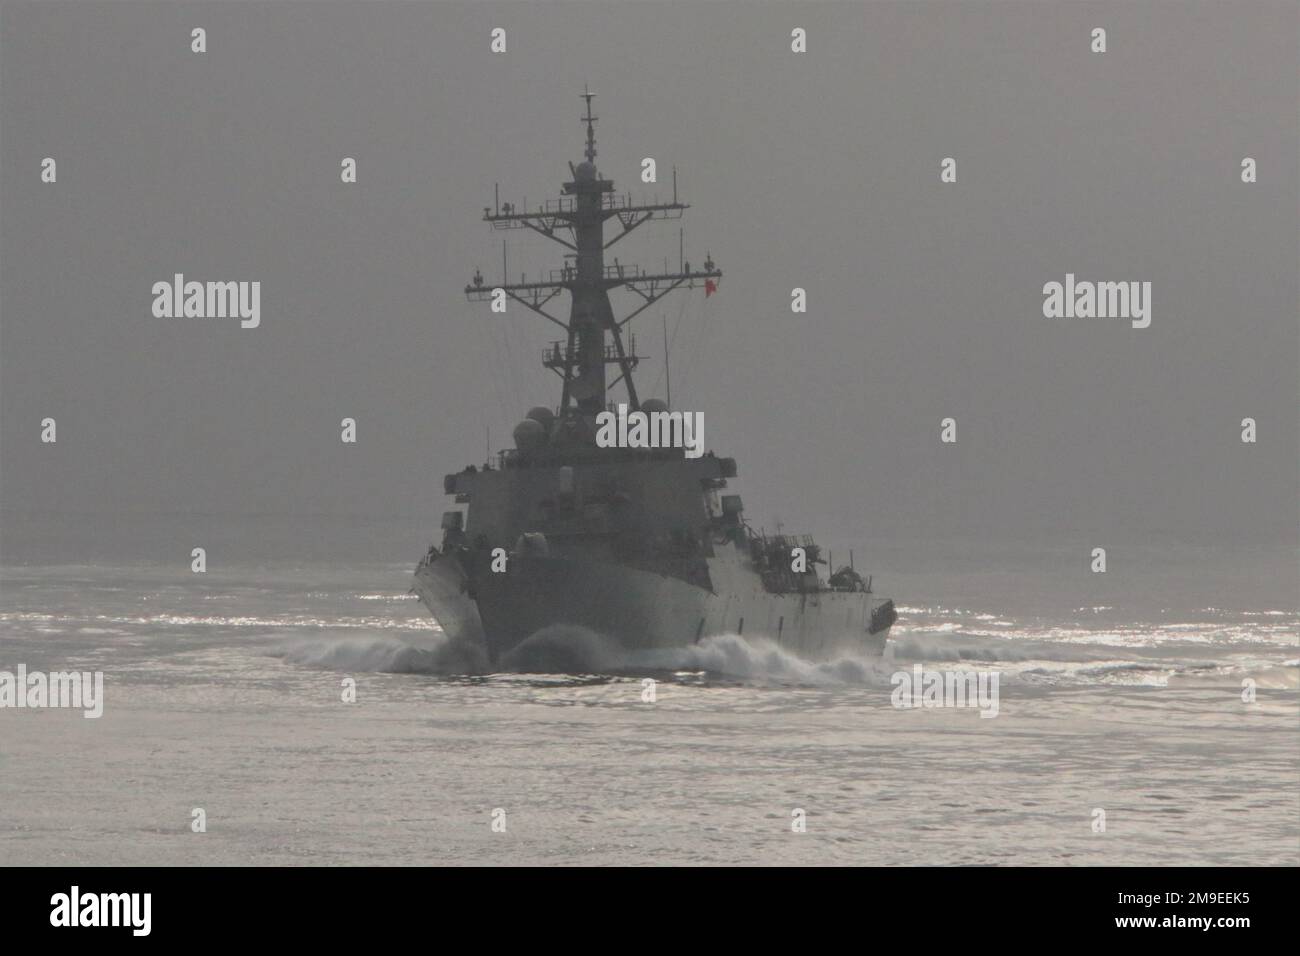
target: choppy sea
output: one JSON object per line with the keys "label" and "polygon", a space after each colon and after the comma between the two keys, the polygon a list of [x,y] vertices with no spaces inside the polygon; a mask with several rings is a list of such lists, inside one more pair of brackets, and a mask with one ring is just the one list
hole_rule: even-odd
{"label": "choppy sea", "polygon": [[[473,654],[449,645],[408,588],[413,561],[222,561],[195,575],[186,556],[170,563],[7,563],[0,567],[0,671],[103,671],[104,716],[91,720],[70,709],[0,709],[0,864],[1300,864],[1300,614],[1294,602],[1239,601],[1191,587],[1169,608],[1161,585],[1119,593],[1116,603],[1053,604],[1025,575],[1008,572],[1001,584],[916,573],[877,576],[877,591],[897,594],[900,613],[887,658],[805,663],[756,634],[718,636],[676,652],[618,656],[588,635],[547,635],[566,649],[563,672],[489,673]],[[998,716],[986,719],[974,708],[894,706],[895,673],[930,668],[998,672]],[[355,703],[342,700],[348,679],[355,681]],[[201,807],[207,832],[191,828]]]}

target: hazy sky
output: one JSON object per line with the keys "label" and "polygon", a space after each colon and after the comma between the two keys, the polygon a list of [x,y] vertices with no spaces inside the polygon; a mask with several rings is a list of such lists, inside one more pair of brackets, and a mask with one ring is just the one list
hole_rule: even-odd
{"label": "hazy sky", "polygon": [[[29,510],[404,515],[432,525],[445,506],[441,475],[483,458],[485,426],[499,448],[529,405],[558,403],[558,379],[538,364],[553,327],[520,309],[496,316],[461,294],[476,266],[496,279],[507,234],[513,277],[561,265],[561,248],[529,233],[494,233],[479,219],[499,180],[504,201],[552,199],[582,152],[582,84],[597,92],[599,167],[622,190],[667,196],[678,165],[689,260],[711,252],[725,275],[718,296],[678,292],[637,319],[643,397],[660,374],[660,315],[675,327],[674,404],[704,413],[706,444],[739,460],[739,487],[753,522],[828,535],[991,535],[1037,541],[1064,533],[1193,541],[1296,542],[1300,485],[1300,181],[1298,16],[1295,2],[1222,4],[396,3],[4,4],[0,19],[0,494],[6,522]],[[243,331],[235,319],[155,319],[151,286],[179,271],[189,279],[261,281],[261,328]],[[1042,285],[1070,274],[1089,280],[1152,282],[1152,326],[1139,331],[1120,319],[1044,319]],[[612,250],[624,262],[677,262],[677,224],[647,225]],[[659,161],[658,187],[638,183],[644,156]],[[357,158],[359,183],[340,183],[340,159]],[[339,442],[341,418],[358,420],[358,444]],[[808,313],[790,313],[793,286],[808,288]],[[490,53],[489,30],[506,28],[508,52]],[[40,443],[42,418],[57,419],[58,444]],[[793,27],[808,29],[808,53],[789,51]],[[1242,418],[1258,420],[1258,444],[1240,442]],[[208,53],[190,52],[192,27],[207,29]],[[955,446],[938,440],[945,416],[958,420]],[[1239,181],[1244,156],[1258,161],[1258,183]],[[939,182],[943,158],[957,158],[957,183]],[[1107,29],[1107,53],[1089,52],[1094,26]],[[57,159],[57,184],[40,182],[43,157]]]}

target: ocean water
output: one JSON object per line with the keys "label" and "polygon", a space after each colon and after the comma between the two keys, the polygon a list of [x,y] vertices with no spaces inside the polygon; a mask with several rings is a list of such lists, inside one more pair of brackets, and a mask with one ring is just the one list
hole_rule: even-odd
{"label": "ocean water", "polygon": [[[721,636],[671,654],[619,655],[590,634],[560,632],[540,636],[527,673],[489,673],[471,649],[452,647],[407,589],[412,562],[263,560],[192,571],[182,562],[9,562],[0,567],[0,669],[104,671],[106,704],[99,720],[72,710],[0,709],[0,864],[1300,864],[1300,615],[1294,602],[1229,608],[1192,587],[1192,606],[1161,607],[1177,588],[1131,588],[1149,601],[1061,606],[1069,594],[1011,569],[1002,582],[955,572],[878,574],[876,589],[899,596],[900,614],[887,659],[808,663],[789,656],[757,634]],[[998,671],[999,714],[986,719],[975,709],[893,707],[891,674],[916,665]],[[206,812],[206,833],[190,831],[195,807]],[[356,702],[342,701],[344,679],[356,681]],[[656,680],[654,703],[642,701],[644,678]],[[1255,681],[1255,702],[1242,701],[1242,679]],[[792,832],[794,810],[804,810],[807,832]],[[552,649],[567,669],[547,672]],[[1097,809],[1105,811],[1105,832],[1093,832]]]}

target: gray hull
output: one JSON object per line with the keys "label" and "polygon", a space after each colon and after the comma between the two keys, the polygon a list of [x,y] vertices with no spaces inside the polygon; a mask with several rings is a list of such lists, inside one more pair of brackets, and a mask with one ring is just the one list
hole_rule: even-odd
{"label": "gray hull", "polygon": [[[563,624],[587,628],[630,650],[680,647],[723,633],[765,637],[801,658],[816,661],[845,656],[878,656],[883,653],[893,613],[889,602],[863,591],[823,591],[782,594],[768,592],[734,547],[725,547],[708,560],[713,592],[672,577],[613,563],[566,557],[512,555],[506,572],[465,574],[455,557],[440,556],[416,569],[414,590],[449,637],[456,640],[481,641],[495,664],[530,636],[547,627]],[[883,628],[881,610],[889,612]]]}

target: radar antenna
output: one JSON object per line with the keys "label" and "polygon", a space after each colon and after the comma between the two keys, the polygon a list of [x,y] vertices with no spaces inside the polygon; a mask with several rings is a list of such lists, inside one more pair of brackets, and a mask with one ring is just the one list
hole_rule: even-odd
{"label": "radar antenna", "polygon": [[[648,271],[615,259],[607,265],[604,252],[648,220],[679,219],[688,205],[677,200],[675,168],[672,202],[637,203],[630,194],[614,195],[614,181],[602,178],[596,168],[595,117],[591,109],[595,94],[584,86],[586,138],[585,161],[576,166],[568,164],[573,178],[562,185],[562,197],[544,202],[534,210],[494,200],[494,207],[484,209],[484,219],[495,229],[530,229],[570,250],[563,266],[534,281],[509,282],[506,274],[498,287],[485,283],[479,271],[464,292],[471,301],[491,300],[499,292],[563,329],[566,336],[543,351],[543,364],[563,380],[560,414],[590,417],[608,408],[607,391],[622,382],[633,410],[641,408],[632,373],[643,357],[637,356],[634,334],[625,345],[622,330],[630,321],[671,291],[722,276],[709,256],[701,269],[693,270],[684,260],[677,271]],[[629,313],[617,319],[608,292],[622,288],[640,297]],[[547,309],[552,300],[566,291],[572,299],[567,323]],[[616,219],[621,229],[606,241],[603,227],[609,219]],[[607,367],[617,364],[620,374],[607,382]]]}

